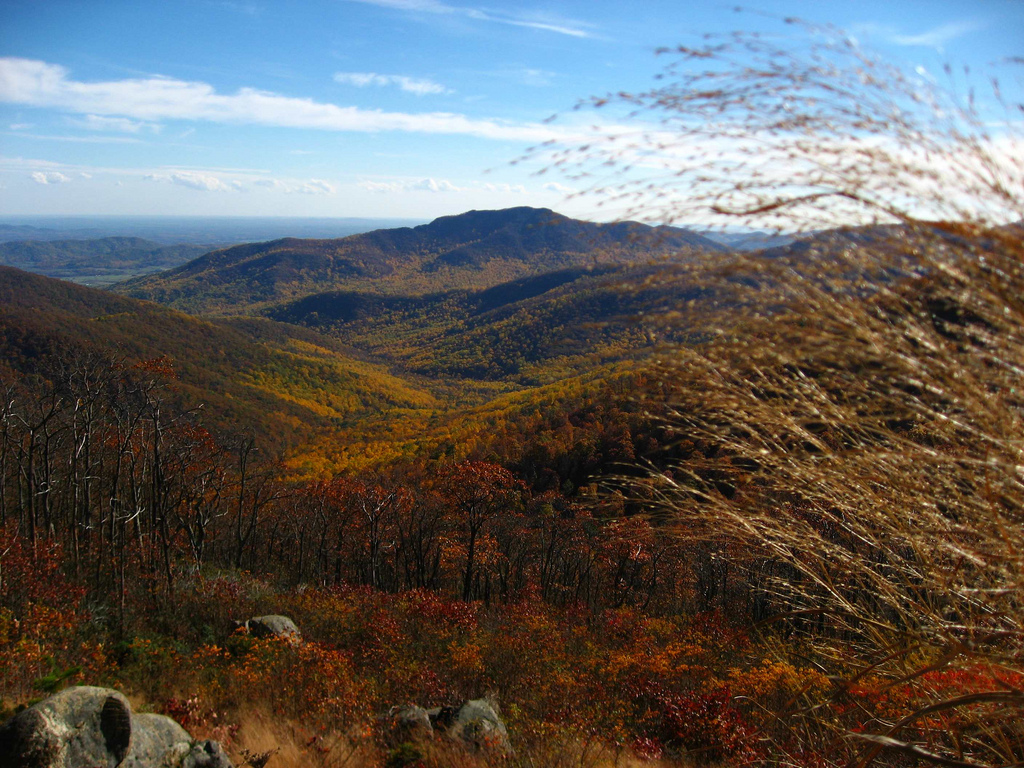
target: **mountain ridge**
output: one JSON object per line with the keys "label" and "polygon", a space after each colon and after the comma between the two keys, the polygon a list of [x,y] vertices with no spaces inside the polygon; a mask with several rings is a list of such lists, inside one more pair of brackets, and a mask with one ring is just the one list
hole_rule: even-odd
{"label": "mountain ridge", "polygon": [[0,265],[0,382],[28,374],[46,375],[46,361],[56,356],[66,360],[84,358],[105,360],[112,365],[164,358],[177,373],[173,398],[188,407],[203,406],[209,425],[230,431],[245,423],[254,431],[274,436],[282,447],[309,440],[311,434],[351,420],[399,409],[434,407],[436,396],[417,384],[400,378],[366,355],[310,329],[262,318],[216,319],[191,316],[163,306]]}
{"label": "mountain ridge", "polygon": [[154,301],[187,311],[208,314],[257,313],[267,306],[330,290],[369,290],[380,293],[423,294],[451,288],[482,289],[539,273],[609,263],[626,263],[691,254],[725,251],[722,245],[689,230],[627,222],[604,224],[575,220],[547,209],[523,207],[491,211],[474,211],[439,218],[425,225],[373,231],[332,240],[304,240],[289,238],[216,250],[164,273],[131,280],[114,287],[119,293]]}

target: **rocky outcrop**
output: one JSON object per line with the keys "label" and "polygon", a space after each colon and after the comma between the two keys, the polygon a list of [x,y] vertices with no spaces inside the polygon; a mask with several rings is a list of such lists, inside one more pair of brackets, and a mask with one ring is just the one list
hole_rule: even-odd
{"label": "rocky outcrop", "polygon": [[254,637],[260,638],[267,637],[275,637],[285,639],[294,642],[301,642],[301,632],[291,618],[281,615],[266,615],[251,618],[244,622],[236,622],[236,627],[242,627]]}
{"label": "rocky outcrop", "polygon": [[488,750],[508,754],[512,752],[506,727],[492,703],[485,699],[465,701],[455,714],[454,720],[446,731],[448,736],[476,750]]}
{"label": "rocky outcrop", "polygon": [[426,710],[416,704],[393,708],[384,719],[386,741],[393,745],[408,741],[423,741],[440,734],[473,751],[488,751],[508,755],[513,754],[506,727],[493,703],[486,699],[467,700],[457,707],[445,706]]}
{"label": "rocky outcrop", "polygon": [[232,763],[216,741],[195,741],[178,723],[168,717],[154,714],[134,714],[127,699],[120,692],[103,688],[82,686],[67,689],[19,713],[0,728],[0,764],[6,768],[165,768],[233,768]]}

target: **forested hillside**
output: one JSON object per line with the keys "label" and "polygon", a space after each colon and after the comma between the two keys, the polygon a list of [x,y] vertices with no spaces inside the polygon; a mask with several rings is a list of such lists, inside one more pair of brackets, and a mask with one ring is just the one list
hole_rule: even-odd
{"label": "forested hillside", "polygon": [[440,0],[180,1],[174,3],[1,3],[0,154],[0,768],[1024,768],[1024,79],[1024,3],[772,1],[750,11],[711,3],[542,1],[486,4]]}
{"label": "forested hillside", "polygon": [[630,223],[598,224],[570,219],[545,209],[516,208],[499,211],[475,211],[439,219],[420,227],[379,230],[336,240],[282,240],[215,251],[167,273],[133,280],[117,290],[191,312],[221,314],[256,313],[269,305],[330,290],[361,289],[378,293],[419,294],[454,288],[479,289],[527,276],[563,269],[629,262],[644,262],[660,257],[722,251],[721,245],[687,230]]}
{"label": "forested hillside", "polygon": [[[900,624],[894,597],[852,585],[839,591],[849,616],[826,621],[784,615],[793,599],[814,616],[818,583],[795,596],[780,588],[798,574],[822,577],[800,561],[800,547],[819,540],[856,558],[871,558],[881,522],[852,514],[864,504],[829,463],[867,455],[889,479],[869,496],[882,515],[891,493],[931,497],[922,483],[941,483],[943,502],[964,505],[978,492],[969,472],[978,450],[953,414],[1013,390],[985,360],[1009,359],[1017,327],[986,294],[964,293],[987,274],[1009,275],[1014,230],[971,233],[926,227],[827,233],[763,254],[635,266],[564,269],[483,289],[409,295],[330,291],[275,306],[266,317],[200,318],[144,302],[9,269],[0,270],[4,403],[0,449],[5,695],[17,703],[75,682],[125,687],[241,756],[282,747],[295,764],[331,765],[340,760],[498,763],[509,758],[442,744],[394,741],[379,714],[404,701],[440,706],[489,693],[501,703],[520,762],[556,766],[566,759],[729,762],[766,760],[779,747],[817,758],[830,733],[913,710],[966,684],[977,695],[1020,678],[971,663],[892,685],[908,656],[872,672],[831,657],[830,637],[864,643],[858,624],[878,606],[873,621]],[[743,540],[742,521],[756,514],[768,521],[795,514],[800,536],[772,555]],[[287,613],[302,629],[303,645],[239,635],[231,621],[267,613]],[[982,399],[947,399],[933,352],[940,349],[985,384]],[[791,472],[819,472],[819,492],[794,494]],[[838,689],[823,669],[860,675],[857,687]],[[1002,271],[990,274],[959,247],[967,241]],[[889,467],[896,445],[916,469],[913,481],[902,463]],[[836,543],[823,524],[864,538]],[[922,581],[922,600],[939,600],[939,585]],[[971,722],[952,719],[945,726],[965,735]],[[829,731],[808,710],[828,708]]]}
{"label": "forested hillside", "polygon": [[78,365],[102,368],[155,364],[170,375],[160,399],[170,399],[178,409],[202,408],[204,424],[225,434],[254,434],[281,450],[299,446],[320,430],[364,416],[406,408],[430,408],[437,401],[425,388],[398,379],[349,348],[303,329],[258,318],[228,322],[202,319],[142,302],[8,268],[0,268],[0,343],[3,353],[0,367],[17,380],[27,375],[43,382],[56,375],[70,375]]}

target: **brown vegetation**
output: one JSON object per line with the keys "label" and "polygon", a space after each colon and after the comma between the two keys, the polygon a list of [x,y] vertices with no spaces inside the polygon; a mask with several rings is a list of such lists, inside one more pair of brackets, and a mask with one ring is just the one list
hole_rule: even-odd
{"label": "brown vegetation", "polygon": [[[687,344],[658,349],[655,363],[621,370],[604,382],[571,379],[444,414],[415,409],[310,438],[303,481],[266,456],[258,440],[223,437],[168,391],[173,373],[162,359],[141,360],[66,343],[69,330],[92,322],[65,316],[61,335],[12,309],[4,326],[7,348],[21,350],[4,368],[0,441],[0,696],[14,707],[76,680],[124,687],[202,736],[218,738],[249,765],[580,765],[765,763],[803,766],[930,763],[1008,767],[1024,761],[1024,523],[1020,383],[1024,365],[1024,257],[1018,225],[1024,200],[1019,168],[1003,163],[1006,138],[986,135],[976,112],[932,95],[844,41],[808,50],[806,60],[743,37],[677,55],[708,70],[668,70],[669,85],[619,102],[665,115],[665,124],[621,150],[623,136],[556,156],[556,165],[680,161],[663,138],[686,141],[710,131],[727,141],[718,163],[684,164],[678,178],[695,188],[691,200],[720,215],[792,214],[804,225],[841,218],[868,226],[819,235],[782,251],[678,266],[712,298],[659,313],[666,332]],[[440,705],[496,693],[517,751],[512,759],[467,751],[446,742],[388,745],[377,717],[396,704]],[[616,192],[660,219],[681,215],[668,184],[625,174]],[[301,645],[232,632],[232,618],[288,613],[302,629]],[[272,390],[298,376],[287,355],[275,356],[248,382]],[[311,330],[292,348],[328,355]],[[769,141],[771,153],[743,156],[743,140]],[[241,319],[231,327],[270,334],[275,326]],[[771,165],[782,158],[796,170],[780,182]],[[75,291],[66,300],[88,305],[93,295]],[[620,475],[601,495],[595,479]]]}
{"label": "brown vegetation", "polygon": [[[831,679],[830,691],[803,691],[765,734],[776,760],[801,764],[812,754],[851,765],[916,760],[952,765],[1015,765],[1024,757],[1024,614],[1020,387],[1024,349],[1024,250],[1018,221],[1024,213],[1024,186],[1013,131],[992,136],[970,90],[963,102],[872,58],[835,30],[808,30],[816,39],[805,51],[782,50],[766,39],[739,36],[671,50],[665,85],[643,94],[620,94],[592,101],[595,106],[622,104],[661,125],[637,139],[614,136],[555,154],[554,165],[584,176],[594,167],[618,169],[620,180],[590,190],[659,220],[680,220],[695,211],[793,227],[833,226],[837,220],[890,225],[861,231],[872,242],[841,250],[803,271],[743,258],[706,277],[733,290],[739,304],[766,308],[704,345],[679,348],[664,356],[662,376],[671,404],[666,423],[678,437],[681,457],[626,485],[657,518],[672,521],[680,538],[707,547],[720,570],[739,568],[758,596],[756,611],[784,657],[798,651]],[[853,698],[868,687],[891,704],[867,718]],[[640,154],[672,175],[638,178],[631,168]]]}

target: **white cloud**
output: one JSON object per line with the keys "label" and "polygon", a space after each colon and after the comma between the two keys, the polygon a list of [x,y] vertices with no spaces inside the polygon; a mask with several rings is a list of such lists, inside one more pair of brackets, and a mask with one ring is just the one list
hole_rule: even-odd
{"label": "white cloud", "polygon": [[425,78],[417,78],[401,75],[387,75],[370,72],[338,72],[332,77],[337,83],[352,85],[357,87],[397,85],[401,90],[419,95],[438,94],[444,94],[453,92],[436,82]]}
{"label": "white cloud", "polygon": [[540,142],[559,138],[559,133],[547,126],[535,123],[519,124],[493,119],[475,119],[460,114],[439,112],[419,113],[389,112],[346,107],[244,87],[231,95],[220,94],[208,83],[161,77],[95,82],[70,80],[64,67],[40,61],[16,58],[0,58],[0,102],[54,108],[81,114],[127,117],[134,120],[155,121],[167,119],[200,120],[222,123],[241,123],[334,131],[401,131],[431,134],[466,135],[490,139]]}
{"label": "white cloud", "polygon": [[233,188],[215,176],[191,171],[147,174],[143,177],[147,180],[168,182],[195,190],[206,191],[227,191]]}
{"label": "white cloud", "polygon": [[515,185],[504,183],[487,183],[482,186],[486,191],[491,192],[518,194],[527,194],[527,191],[524,185],[519,184]]}
{"label": "white cloud", "polygon": [[851,29],[858,34],[875,35],[883,38],[888,42],[896,45],[908,47],[927,47],[942,52],[947,44],[958,38],[988,26],[980,21],[970,20],[946,23],[917,34],[905,34],[890,26],[871,23],[855,25]]}
{"label": "white cloud", "polygon": [[277,179],[267,178],[260,178],[251,182],[253,186],[270,189],[279,189],[283,191],[287,189],[287,185],[283,182]]}
{"label": "white cloud", "polygon": [[118,117],[106,117],[87,113],[83,119],[73,121],[75,125],[91,130],[102,131],[111,131],[136,134],[145,129],[155,132],[159,132],[159,125]]}
{"label": "white cloud", "polygon": [[984,25],[978,22],[970,21],[954,22],[936,27],[916,35],[895,35],[891,38],[893,42],[905,46],[921,46],[935,48],[941,51],[945,45],[955,39],[982,28]]}
{"label": "white cloud", "polygon": [[79,174],[80,178],[89,179],[93,178],[91,173],[84,172],[80,172]]}
{"label": "white cloud", "polygon": [[31,129],[34,125],[30,123],[14,123],[9,125],[9,130],[14,131],[22,131]]}
{"label": "white cloud", "polygon": [[437,193],[454,193],[481,192],[507,194],[528,194],[526,187],[520,184],[498,183],[480,183],[476,182],[470,186],[459,186],[449,180],[429,177],[424,178],[384,181],[365,180],[358,183],[360,187],[371,192],[384,193],[424,192]]}
{"label": "white cloud", "polygon": [[62,173],[54,171],[48,172],[43,172],[37,171],[30,174],[31,178],[36,182],[43,185],[51,185],[71,182],[70,178]]}
{"label": "white cloud", "polygon": [[564,19],[556,17],[534,14],[515,14],[487,9],[449,5],[438,0],[350,0],[356,2],[407,11],[440,15],[459,16],[475,20],[535,29],[580,38],[592,37],[592,33],[584,29],[588,25],[578,21]]}
{"label": "white cloud", "polygon": [[332,195],[336,193],[336,187],[327,181],[319,179],[311,179],[299,187],[296,191],[303,194],[320,195]]}
{"label": "white cloud", "polygon": [[287,181],[273,178],[256,178],[247,183],[252,187],[282,192],[287,194],[330,195],[336,194],[337,190],[336,186],[330,182],[322,179],[294,180]]}
{"label": "white cloud", "polygon": [[543,189],[549,191],[564,195],[570,195],[579,191],[575,189],[557,182],[548,182],[543,185]]}
{"label": "white cloud", "polygon": [[409,189],[416,191],[443,192],[455,192],[466,191],[466,188],[459,187],[444,179],[425,178],[410,185]]}
{"label": "white cloud", "polygon": [[380,193],[409,192],[425,191],[433,193],[454,192],[464,192],[469,190],[465,187],[460,187],[445,179],[428,178],[386,182],[364,181],[359,185],[368,191]]}

